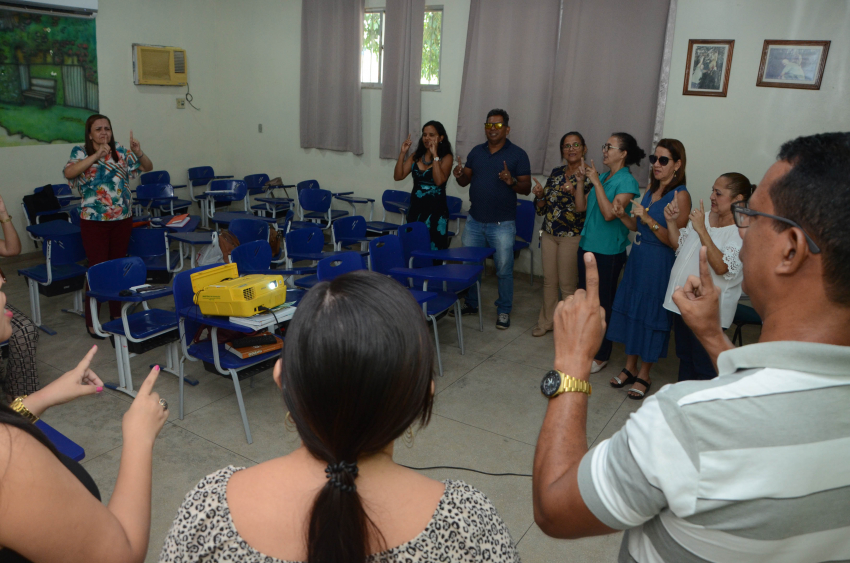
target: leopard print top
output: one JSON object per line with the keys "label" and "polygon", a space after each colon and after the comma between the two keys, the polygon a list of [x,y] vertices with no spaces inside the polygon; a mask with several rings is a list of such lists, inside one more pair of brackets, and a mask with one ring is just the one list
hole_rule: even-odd
{"label": "leopard print top", "polygon": [[[461,481],[447,480],[445,491],[432,518],[424,531],[411,540],[395,548],[370,556],[369,563],[470,562],[519,563],[520,559],[508,530],[493,505],[482,492]],[[204,478],[185,498],[166,538],[159,561],[178,563],[201,562],[288,563],[255,551],[238,533],[231,518],[226,497],[227,484],[231,476],[242,468],[228,466]]]}

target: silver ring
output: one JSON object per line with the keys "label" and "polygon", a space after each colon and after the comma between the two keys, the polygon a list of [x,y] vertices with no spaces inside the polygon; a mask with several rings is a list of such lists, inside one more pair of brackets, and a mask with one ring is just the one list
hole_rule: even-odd
{"label": "silver ring", "polygon": [[166,410],[168,409],[168,405],[165,399],[160,398],[162,399],[159,399],[159,404]]}

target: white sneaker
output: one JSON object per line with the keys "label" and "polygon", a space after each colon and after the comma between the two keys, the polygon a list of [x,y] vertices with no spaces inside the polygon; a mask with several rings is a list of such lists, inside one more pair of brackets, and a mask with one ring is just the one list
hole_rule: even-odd
{"label": "white sneaker", "polygon": [[599,372],[607,366],[608,362],[609,361],[598,363],[595,359],[592,363],[590,371],[591,374],[597,373]]}

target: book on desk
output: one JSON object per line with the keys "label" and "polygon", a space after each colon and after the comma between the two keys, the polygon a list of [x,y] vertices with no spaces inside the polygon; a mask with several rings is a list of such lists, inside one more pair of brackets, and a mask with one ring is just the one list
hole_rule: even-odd
{"label": "book on desk", "polygon": [[[283,345],[282,339],[274,335],[275,342],[270,344],[248,346],[237,348],[230,343],[225,343],[225,349],[231,353],[242,359],[247,359],[251,357],[264,354],[281,349]],[[268,332],[257,335],[258,336],[274,336]]]}

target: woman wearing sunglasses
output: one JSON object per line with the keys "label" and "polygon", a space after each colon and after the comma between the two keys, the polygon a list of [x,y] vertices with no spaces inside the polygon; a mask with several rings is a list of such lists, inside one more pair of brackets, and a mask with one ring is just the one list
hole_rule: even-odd
{"label": "woman wearing sunglasses", "polygon": [[586,182],[585,171],[582,161],[587,149],[584,138],[579,132],[571,131],[561,138],[560,145],[564,165],[553,169],[544,187],[534,178],[535,186],[532,190],[537,214],[543,217],[541,240],[541,249],[544,277],[543,300],[537,324],[532,331],[532,336],[541,337],[554,328],[554,311],[559,299],[559,289],[562,300],[574,293],[578,284],[577,255],[581,231],[584,225],[585,213],[577,210],[577,204],[586,207],[586,197],[592,186],[590,182]]}
{"label": "woman wearing sunglasses", "polygon": [[683,319],[671,296],[677,286],[684,287],[689,275],[699,276],[699,253],[702,246],[707,247],[707,257],[714,284],[720,291],[720,320],[724,330],[732,324],[742,289],[743,271],[738,254],[743,242],[734,221],[733,205],[747,202],[755,187],[751,183],[747,177],[739,173],[725,173],[714,182],[710,199],[710,213],[705,214],[703,202],[690,213],[689,221],[686,228],[680,229],[679,225],[682,215],[675,199],[664,208],[669,244],[674,248],[677,256],[669,281],[664,303],[666,309],[675,313],[673,321],[675,333],[676,354],[680,361],[677,381],[712,379],[718,375],[710,357]]}
{"label": "woman wearing sunglasses", "polygon": [[[666,357],[672,318],[663,305],[671,271],[675,260],[675,254],[669,239],[664,210],[667,204],[675,200],[679,208],[690,212],[691,200],[685,186],[686,152],[681,142],[675,139],[662,139],[649,159],[652,165],[652,180],[639,205],[635,203],[629,216],[621,206],[615,206],[614,212],[629,229],[637,233],[625,270],[623,279],[617,290],[607,336],[611,341],[625,343],[627,357],[626,366],[610,382],[611,387],[620,388],[631,384],[628,394],[629,399],[642,400],[651,387],[650,370],[659,358]],[[676,220],[679,229],[687,225],[687,213]],[[642,361],[638,372],[638,358]]]}

